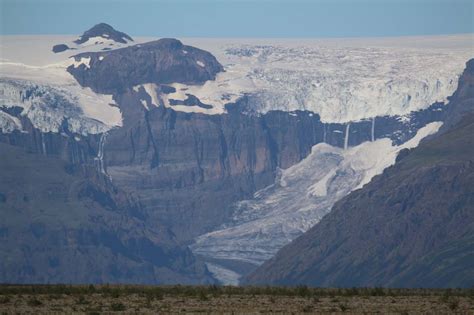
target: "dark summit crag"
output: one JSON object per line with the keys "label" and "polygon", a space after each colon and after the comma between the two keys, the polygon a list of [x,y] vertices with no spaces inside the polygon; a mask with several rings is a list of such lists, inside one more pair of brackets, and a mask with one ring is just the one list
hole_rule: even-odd
{"label": "dark summit crag", "polygon": [[73,41],[77,44],[82,44],[89,40],[90,38],[99,37],[107,38],[116,42],[125,44],[129,41],[133,41],[133,39],[128,35],[122,32],[116,30],[111,26],[105,23],[99,23],[83,33],[78,40]]}

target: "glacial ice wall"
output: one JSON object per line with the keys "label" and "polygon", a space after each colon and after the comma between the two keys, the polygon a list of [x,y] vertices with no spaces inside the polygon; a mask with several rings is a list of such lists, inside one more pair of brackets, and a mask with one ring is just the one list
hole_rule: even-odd
{"label": "glacial ice wall", "polygon": [[[20,107],[22,110],[20,115],[28,118],[32,125],[43,132],[59,132],[64,123],[70,132],[86,135],[89,133],[95,134],[104,132],[110,128],[101,122],[92,118],[86,117],[78,103],[77,98],[66,90],[46,85],[39,85],[31,82],[19,80],[0,79],[0,107],[7,108],[16,107]],[[3,132],[10,132],[16,129],[23,130],[18,118],[3,112],[3,118],[0,118],[0,126]]]}
{"label": "glacial ice wall", "polygon": [[446,102],[447,98],[456,90],[459,77],[465,66],[465,62],[472,57],[472,48],[467,45],[452,50],[449,45],[440,40],[439,47],[395,47],[371,46],[370,40],[366,47],[345,45],[342,39],[338,45],[317,41],[303,41],[299,43],[275,40],[272,44],[247,43],[243,42],[226,42],[202,47],[212,52],[225,67],[225,72],[219,75],[215,81],[210,81],[201,86],[175,85],[177,91],[182,90],[194,95],[203,102],[214,106],[208,113],[225,112],[225,103],[234,101],[245,94],[248,98],[250,111],[264,113],[273,110],[293,111],[298,110],[309,110],[320,115],[323,122],[343,123],[387,115],[404,115],[414,111],[426,108],[436,102]]}

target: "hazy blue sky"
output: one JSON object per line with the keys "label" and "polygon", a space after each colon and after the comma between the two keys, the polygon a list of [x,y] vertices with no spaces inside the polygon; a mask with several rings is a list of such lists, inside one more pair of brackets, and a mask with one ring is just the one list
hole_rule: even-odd
{"label": "hazy blue sky", "polygon": [[417,35],[434,34],[474,33],[474,0],[296,0],[159,0],[105,0],[101,1],[81,0],[0,0],[1,17],[0,26],[0,34],[78,34],[99,22],[105,22],[131,35],[179,37],[349,37]]}

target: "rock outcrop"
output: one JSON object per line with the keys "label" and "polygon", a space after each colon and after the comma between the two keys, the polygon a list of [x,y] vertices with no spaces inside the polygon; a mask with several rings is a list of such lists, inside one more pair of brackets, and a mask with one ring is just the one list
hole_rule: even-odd
{"label": "rock outcrop", "polygon": [[71,65],[68,70],[82,86],[89,87],[96,92],[106,94],[115,94],[123,92],[127,89],[145,83],[165,84],[172,83],[201,84],[208,80],[213,80],[218,72],[223,71],[223,67],[212,54],[197,48],[184,45],[177,39],[166,38],[155,41],[114,50],[92,53],[84,53],[74,56],[75,60],[81,64]]}
{"label": "rock outcrop", "polygon": [[58,53],[66,51],[66,50],[71,49],[65,44],[56,44],[58,45],[53,46],[52,50],[54,53]]}
{"label": "rock outcrop", "polygon": [[116,30],[111,26],[105,23],[99,23],[83,33],[74,43],[78,44],[82,44],[92,39],[97,38],[101,38],[111,40],[116,42],[125,44],[129,41],[133,41],[133,39],[128,35],[122,32]]}

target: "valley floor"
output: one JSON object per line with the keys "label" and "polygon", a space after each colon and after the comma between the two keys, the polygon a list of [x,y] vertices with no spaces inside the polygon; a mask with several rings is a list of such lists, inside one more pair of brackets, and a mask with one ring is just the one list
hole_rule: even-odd
{"label": "valley floor", "polygon": [[353,313],[414,314],[449,314],[453,313],[466,314],[474,314],[474,289],[449,289],[445,290],[423,289],[388,289],[372,288],[350,289],[313,289],[305,287],[286,288],[278,287],[263,287],[173,286],[156,287],[148,286],[91,286],[38,285],[34,286],[21,286],[1,285],[0,290],[0,314],[25,313],[47,314],[54,313],[78,313],[97,314],[117,312],[128,313],[152,313],[156,314],[197,313],[229,314],[290,313]]}

